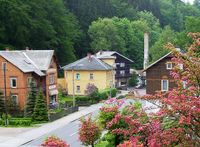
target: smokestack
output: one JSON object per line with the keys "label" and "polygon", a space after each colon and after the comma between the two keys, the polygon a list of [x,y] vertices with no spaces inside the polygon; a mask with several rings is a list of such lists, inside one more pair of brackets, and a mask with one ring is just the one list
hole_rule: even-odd
{"label": "smokestack", "polygon": [[92,57],[91,53],[87,53],[87,56],[90,63],[92,59],[91,55]]}
{"label": "smokestack", "polygon": [[144,34],[144,60],[143,67],[144,69],[147,68],[149,61],[149,35],[146,31]]}

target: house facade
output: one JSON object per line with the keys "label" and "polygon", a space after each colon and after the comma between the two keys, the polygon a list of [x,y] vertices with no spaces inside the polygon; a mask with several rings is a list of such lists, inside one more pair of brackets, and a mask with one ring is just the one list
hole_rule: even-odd
{"label": "house facade", "polygon": [[[41,88],[46,98],[46,101],[48,106],[58,100],[57,79],[57,65],[53,50],[26,50],[22,51],[0,51],[0,86],[0,90],[4,93],[6,92],[6,95],[7,99],[11,99],[15,104],[20,106],[21,109],[25,109],[24,108],[26,104],[30,88],[30,83],[32,82],[36,83],[38,90]],[[6,81],[6,85],[5,86],[4,81]],[[6,69],[5,71],[4,73],[4,69]],[[6,87],[6,91],[5,90]]]}
{"label": "house facade", "polygon": [[79,95],[84,95],[86,94],[85,91],[88,84],[93,84],[100,90],[101,90],[115,86],[114,85],[114,72],[113,67],[106,63],[100,60],[94,56],[89,54],[88,56],[79,60],[75,62],[70,64],[63,67],[64,71],[64,76],[66,80],[67,86],[67,93],[70,95],[74,95],[72,94]]}
{"label": "house facade", "polygon": [[171,70],[172,70],[174,65],[173,64],[171,60],[173,57],[174,56],[170,52],[149,66],[144,70],[146,73],[146,93],[149,94],[155,94],[156,91],[168,91],[173,89],[176,85],[175,80],[170,74]]}
{"label": "house facade", "polygon": [[133,62],[132,60],[115,51],[99,51],[96,55],[97,58],[107,63],[115,68],[115,87],[118,88],[126,88],[128,86],[128,82],[132,75],[130,69]]}

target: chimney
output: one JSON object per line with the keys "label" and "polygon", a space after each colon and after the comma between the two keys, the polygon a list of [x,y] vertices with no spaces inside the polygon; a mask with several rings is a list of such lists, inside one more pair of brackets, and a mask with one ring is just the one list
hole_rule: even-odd
{"label": "chimney", "polygon": [[102,50],[99,51],[100,53],[101,56],[103,52]]}
{"label": "chimney", "polygon": [[6,46],[5,51],[9,51],[9,48],[7,47]]}
{"label": "chimney", "polygon": [[90,63],[92,59],[91,54],[92,53],[87,53],[87,56]]}
{"label": "chimney", "polygon": [[149,35],[146,31],[144,34],[144,60],[143,67],[144,69],[147,68],[149,61]]}
{"label": "chimney", "polygon": [[29,49],[29,47],[26,47],[26,51],[30,50]]}

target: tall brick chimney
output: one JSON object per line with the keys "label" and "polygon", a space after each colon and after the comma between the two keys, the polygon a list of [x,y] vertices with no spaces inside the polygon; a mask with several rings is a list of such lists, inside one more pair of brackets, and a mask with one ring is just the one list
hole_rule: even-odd
{"label": "tall brick chimney", "polygon": [[144,34],[144,58],[143,69],[147,68],[149,61],[149,35],[146,31]]}

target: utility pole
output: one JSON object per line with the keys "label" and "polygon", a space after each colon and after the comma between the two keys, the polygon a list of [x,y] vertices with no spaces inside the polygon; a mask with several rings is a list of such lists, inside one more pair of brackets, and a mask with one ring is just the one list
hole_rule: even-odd
{"label": "utility pole", "polygon": [[8,116],[7,103],[7,93],[6,88],[7,90],[6,85],[6,69],[7,71],[6,67],[6,63],[3,63],[3,67],[4,79],[4,97],[5,103],[4,101],[5,109],[5,115],[6,119],[5,117],[6,121],[5,123],[7,127],[8,123]]}

